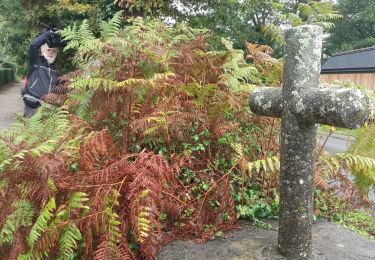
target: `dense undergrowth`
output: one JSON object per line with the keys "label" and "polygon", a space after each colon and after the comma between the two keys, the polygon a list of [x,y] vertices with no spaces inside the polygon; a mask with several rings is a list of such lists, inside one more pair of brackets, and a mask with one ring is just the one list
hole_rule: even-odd
{"label": "dense undergrowth", "polygon": [[[34,117],[27,119],[20,118],[9,130],[2,132],[0,142],[0,257],[7,259],[153,259],[164,245],[175,239],[191,239],[200,243],[226,230],[237,227],[237,218],[248,218],[260,225],[265,225],[260,219],[277,217],[278,203],[279,152],[278,137],[280,124],[278,120],[253,115],[248,109],[247,100],[249,91],[257,84],[281,85],[282,61],[272,59],[270,47],[248,44],[248,53],[233,49],[229,41],[223,40],[224,51],[213,51],[208,44],[209,32],[190,28],[182,24],[169,27],[156,20],[133,19],[125,29],[120,29],[120,12],[111,21],[101,24],[101,34],[99,39],[90,32],[87,23],[65,29],[62,33],[69,42],[68,48],[76,50],[75,62],[80,69],[68,75],[70,92],[62,107],[43,106]],[[352,154],[329,156],[319,152],[316,180],[317,186],[327,198],[320,198],[319,202],[329,201],[330,193],[339,191],[343,200],[352,205],[369,204],[368,197],[340,172],[344,168],[357,167],[373,174],[375,163],[373,159]],[[328,182],[333,178],[338,182],[334,186]]]}

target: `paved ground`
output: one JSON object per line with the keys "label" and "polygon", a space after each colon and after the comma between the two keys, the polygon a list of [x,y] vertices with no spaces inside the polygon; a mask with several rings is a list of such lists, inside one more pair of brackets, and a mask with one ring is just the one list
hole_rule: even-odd
{"label": "paved ground", "polygon": [[[343,152],[347,150],[351,142],[355,141],[354,137],[332,134],[328,139],[324,146],[324,148],[328,153],[333,154],[339,153]],[[320,145],[323,145],[327,138],[328,134],[323,132],[319,132],[320,140]]]}
{"label": "paved ground", "polygon": [[[204,244],[195,244],[189,241],[175,241],[164,248],[157,258],[159,260],[259,260],[273,260],[286,259],[278,254],[276,250],[277,244],[277,230],[267,230],[255,227],[246,222],[242,222],[240,230],[229,232],[226,238],[217,238]],[[318,260],[347,260],[351,259],[362,260],[366,260],[375,259],[375,241],[369,240],[359,235],[344,229],[331,222],[321,221],[313,226],[313,254],[311,259]],[[273,226],[277,226],[277,222],[272,222]]]}
{"label": "paved ground", "polygon": [[24,84],[20,82],[15,82],[17,83],[12,83],[4,86],[0,86],[0,130],[6,129],[14,120],[17,112],[23,112],[23,100],[22,102],[20,91]]}

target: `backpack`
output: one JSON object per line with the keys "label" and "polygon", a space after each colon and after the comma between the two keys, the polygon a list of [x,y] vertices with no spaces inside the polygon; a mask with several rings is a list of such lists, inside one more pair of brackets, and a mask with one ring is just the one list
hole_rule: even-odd
{"label": "backpack", "polygon": [[24,79],[24,87],[21,91],[21,92],[25,105],[33,109],[35,109],[41,106],[42,102],[42,101],[28,94],[27,87],[28,80],[28,76],[27,75]]}

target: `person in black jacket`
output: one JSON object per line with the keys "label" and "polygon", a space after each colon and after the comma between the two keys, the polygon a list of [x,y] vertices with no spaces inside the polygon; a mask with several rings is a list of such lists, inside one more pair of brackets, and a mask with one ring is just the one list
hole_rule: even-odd
{"label": "person in black jacket", "polygon": [[58,51],[57,47],[62,47],[61,41],[55,30],[45,30],[32,41],[29,50],[29,69],[27,77],[27,82],[25,88],[22,92],[23,98],[25,104],[24,117],[30,117],[35,114],[36,110],[43,102],[43,98],[50,93],[56,93],[56,87],[58,75],[58,72],[54,63],[57,56]]}

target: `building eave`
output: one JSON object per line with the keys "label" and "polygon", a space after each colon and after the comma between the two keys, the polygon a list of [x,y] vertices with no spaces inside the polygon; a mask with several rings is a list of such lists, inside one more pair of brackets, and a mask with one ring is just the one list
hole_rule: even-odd
{"label": "building eave", "polygon": [[334,69],[323,69],[321,70],[321,74],[336,74],[353,73],[375,73],[375,67],[369,67],[365,68],[352,68]]}

